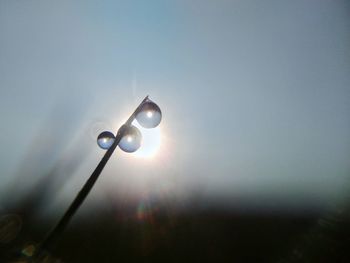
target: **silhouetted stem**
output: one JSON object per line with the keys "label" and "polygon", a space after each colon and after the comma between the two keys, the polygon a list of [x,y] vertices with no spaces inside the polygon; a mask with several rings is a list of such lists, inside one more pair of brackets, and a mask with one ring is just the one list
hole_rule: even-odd
{"label": "silhouetted stem", "polygon": [[148,100],[148,95],[144,99],[129,118],[125,123],[125,124],[121,126],[116,135],[116,139],[112,145],[107,151],[91,175],[77,195],[63,216],[58,223],[41,243],[39,249],[42,250],[49,250],[54,245],[57,240],[59,236],[64,230],[73,216],[81,205],[91,190],[98,178],[114,151],[118,145],[123,135],[125,128],[131,125],[131,124],[143,103]]}

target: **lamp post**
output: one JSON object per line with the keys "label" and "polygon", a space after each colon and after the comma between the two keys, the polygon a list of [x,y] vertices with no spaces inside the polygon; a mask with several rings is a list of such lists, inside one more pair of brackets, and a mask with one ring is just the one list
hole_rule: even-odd
{"label": "lamp post", "polygon": [[145,128],[155,128],[160,122],[162,117],[160,108],[146,96],[129,118],[119,129],[115,136],[110,132],[106,131],[101,133],[97,138],[97,142],[100,147],[107,150],[99,163],[93,172],[77,195],[65,213],[57,224],[42,242],[39,246],[39,251],[44,251],[50,249],[54,244],[61,232],[63,232],[71,219],[85,199],[91,190],[106,164],[118,145],[123,151],[130,152],[134,152],[141,146],[141,132],[131,123],[136,119],[139,123],[139,124]]}

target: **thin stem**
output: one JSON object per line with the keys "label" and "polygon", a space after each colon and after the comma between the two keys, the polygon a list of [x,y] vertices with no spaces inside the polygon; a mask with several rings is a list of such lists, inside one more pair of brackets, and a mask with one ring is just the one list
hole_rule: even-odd
{"label": "thin stem", "polygon": [[131,124],[143,103],[148,100],[148,96],[147,95],[143,101],[140,104],[125,123],[125,124],[121,126],[116,135],[116,139],[112,145],[107,151],[93,172],[75,198],[63,216],[57,224],[40,244],[40,250],[46,250],[50,249],[54,245],[57,240],[58,236],[62,233],[70,221],[73,216],[81,205],[91,190],[98,178],[114,151],[118,145],[123,135],[125,128],[131,125]]}

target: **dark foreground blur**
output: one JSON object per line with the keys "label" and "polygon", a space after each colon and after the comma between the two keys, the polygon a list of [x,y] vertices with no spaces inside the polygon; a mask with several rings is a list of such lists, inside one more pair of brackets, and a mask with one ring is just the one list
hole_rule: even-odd
{"label": "dark foreground blur", "polygon": [[[231,212],[220,209],[205,209],[200,211],[195,208],[182,211],[172,211],[165,207],[159,207],[153,210],[145,205],[127,209],[122,207],[115,209],[77,217],[73,220],[55,248],[48,252],[46,259],[39,262],[183,262],[318,262],[350,262],[350,223],[348,210],[338,210],[333,213],[320,214],[311,216],[273,214],[269,215]],[[32,222],[26,222],[24,217],[21,232],[16,233],[16,222],[6,222],[2,220],[0,243],[0,262],[30,262],[31,245],[43,237],[49,226]]]}

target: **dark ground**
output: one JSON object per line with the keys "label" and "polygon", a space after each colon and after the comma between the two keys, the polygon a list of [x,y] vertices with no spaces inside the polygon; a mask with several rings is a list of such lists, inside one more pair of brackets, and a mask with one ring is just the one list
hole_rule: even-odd
{"label": "dark ground", "polygon": [[[153,210],[144,207],[127,210],[119,209],[93,213],[89,215],[78,215],[71,223],[54,249],[50,251],[50,258],[40,262],[143,262],[294,262],[350,262],[350,223],[348,210],[339,210],[335,213],[309,216],[278,214],[268,215],[231,212],[218,209],[207,209],[199,211],[195,209],[188,209],[170,213],[168,209],[160,208]],[[25,257],[21,249],[39,240],[43,237],[48,226],[23,221],[23,227],[17,238],[11,241],[0,244],[0,262],[29,262],[29,258]]]}

